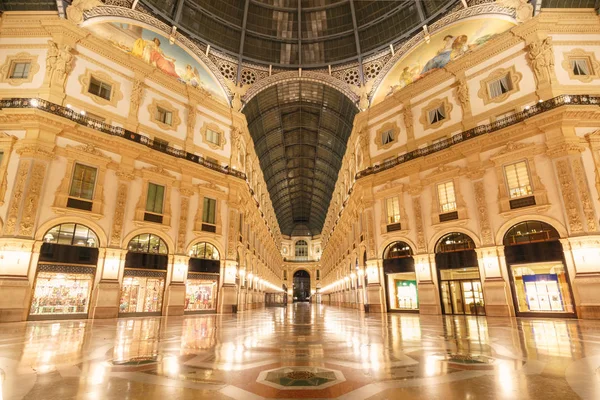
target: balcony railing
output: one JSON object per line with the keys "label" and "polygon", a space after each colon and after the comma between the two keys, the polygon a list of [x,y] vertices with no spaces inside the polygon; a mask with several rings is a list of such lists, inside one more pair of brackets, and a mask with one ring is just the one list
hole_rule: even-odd
{"label": "balcony railing", "polygon": [[522,111],[498,120],[492,123],[475,127],[429,146],[406,153],[391,160],[388,160],[379,165],[367,168],[361,171],[356,174],[356,179],[358,179],[390,169],[403,163],[441,151],[473,138],[488,134],[516,124],[526,120],[532,117],[565,105],[600,105],[600,97],[587,95],[561,95],[554,98],[541,102],[529,107]]}
{"label": "balcony railing", "polygon": [[13,98],[0,100],[0,108],[5,109],[38,109],[70,120],[79,124],[103,133],[118,137],[141,144],[152,149],[172,156],[178,158],[185,159],[215,171],[242,179],[246,179],[246,175],[242,172],[230,168],[207,160],[200,155],[193,154],[186,151],[169,146],[155,145],[153,140],[137,133],[123,128],[105,123],[78,113],[70,108],[55,104],[45,100],[37,98]]}

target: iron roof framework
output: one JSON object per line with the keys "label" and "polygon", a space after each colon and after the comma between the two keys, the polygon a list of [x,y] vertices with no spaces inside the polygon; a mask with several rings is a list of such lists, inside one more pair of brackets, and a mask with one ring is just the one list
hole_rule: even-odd
{"label": "iron roof framework", "polygon": [[321,83],[297,80],[299,81],[283,82],[265,89],[250,100],[243,110],[248,122],[248,126],[253,139],[281,231],[284,235],[291,235],[296,226],[306,226],[312,235],[320,234],[324,222],[351,131],[354,117],[358,111],[352,101],[338,91]]}
{"label": "iron roof framework", "polygon": [[285,68],[308,68],[351,63],[362,65],[362,59],[389,47],[389,45],[410,36],[427,24],[431,23],[459,4],[461,0],[140,0],[140,2],[163,20],[189,36],[208,44],[213,48],[237,59],[239,63],[246,62]]}

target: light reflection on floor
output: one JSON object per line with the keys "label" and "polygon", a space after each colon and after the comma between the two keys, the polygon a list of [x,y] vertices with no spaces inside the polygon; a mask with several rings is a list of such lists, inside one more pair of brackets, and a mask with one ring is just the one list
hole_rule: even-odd
{"label": "light reflection on floor", "polygon": [[600,321],[424,316],[413,314],[366,315],[357,311],[318,305],[299,304],[281,308],[249,311],[236,315],[198,315],[183,317],[13,323],[0,325],[0,400],[28,399],[155,399],[167,397],[177,399],[339,398],[344,399],[553,399],[600,398]]}

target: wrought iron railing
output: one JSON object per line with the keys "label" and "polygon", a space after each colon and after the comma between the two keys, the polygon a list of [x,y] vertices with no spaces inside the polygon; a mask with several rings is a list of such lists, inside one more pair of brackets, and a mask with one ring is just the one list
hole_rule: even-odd
{"label": "wrought iron railing", "polygon": [[154,140],[145,136],[118,126],[111,125],[79,113],[70,108],[55,104],[45,100],[37,98],[12,98],[0,100],[0,108],[5,109],[20,109],[25,108],[41,110],[70,120],[79,124],[110,135],[115,136],[141,144],[152,149],[172,156],[190,161],[208,168],[215,171],[242,179],[246,179],[246,175],[242,172],[230,168],[210,161],[199,155],[169,146],[165,146],[161,143],[154,143]]}
{"label": "wrought iron railing", "polygon": [[550,110],[566,105],[600,105],[600,97],[587,95],[561,95],[554,98],[540,102],[523,110],[489,124],[478,126],[426,147],[409,152],[390,160],[385,161],[381,164],[366,168],[356,174],[356,179],[359,179],[389,169],[417,158],[426,156],[436,152],[444,150],[452,146],[466,141],[470,139],[494,132],[513,125]]}

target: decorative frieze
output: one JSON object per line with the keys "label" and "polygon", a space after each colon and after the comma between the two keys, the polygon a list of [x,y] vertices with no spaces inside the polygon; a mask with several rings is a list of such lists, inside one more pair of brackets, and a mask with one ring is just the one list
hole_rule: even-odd
{"label": "decorative frieze", "polygon": [[116,199],[115,209],[113,217],[113,222],[110,239],[110,246],[115,247],[120,247],[122,236],[123,227],[125,210],[126,205],[129,186],[128,183],[121,181],[119,184],[117,192]]}
{"label": "decorative frieze", "polygon": [[583,233],[583,228],[577,200],[577,193],[574,186],[568,159],[563,159],[556,162],[556,168],[564,203],[564,205],[571,231],[571,233]]}

